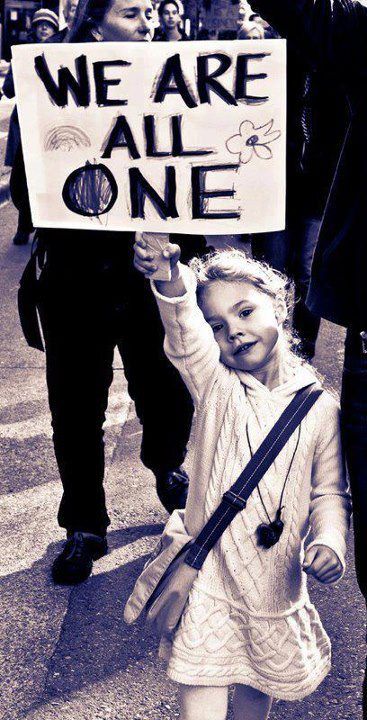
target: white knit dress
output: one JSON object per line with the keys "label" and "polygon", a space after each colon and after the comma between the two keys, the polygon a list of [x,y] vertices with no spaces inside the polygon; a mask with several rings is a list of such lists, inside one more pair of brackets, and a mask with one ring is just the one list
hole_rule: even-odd
{"label": "white knit dress", "polygon": [[[301,567],[304,545],[323,544],[333,549],[344,564],[346,534],[349,526],[350,505],[340,447],[338,406],[332,397],[324,392],[261,481],[260,492],[270,518],[274,519],[287,473],[290,468],[283,498],[284,530],[279,542],[269,550],[257,545],[256,528],[267,519],[259,493],[255,490],[248,501],[246,509],[237,515],[208,556],[194,584],[180,624],[172,640],[161,641],[160,655],[168,661],[167,673],[171,679],[187,685],[224,686],[236,683],[249,685],[277,698],[288,700],[301,699],[315,689],[330,669],[330,643],[307,593],[306,576]],[[231,486],[295,393],[315,378],[302,366],[290,381],[270,391],[250,374],[230,370],[220,363],[218,346],[196,303],[194,276],[188,268],[180,267],[188,293],[178,299],[160,296],[152,283],[166,331],[165,349],[170,360],[178,368],[192,395],[196,409],[196,440],[191,459],[189,496],[185,513],[185,525],[190,535],[196,535],[218,505],[224,492]]]}

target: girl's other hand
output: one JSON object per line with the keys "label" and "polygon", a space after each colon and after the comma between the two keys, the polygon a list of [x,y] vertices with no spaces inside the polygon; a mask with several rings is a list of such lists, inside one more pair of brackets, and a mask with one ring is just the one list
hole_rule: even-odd
{"label": "girl's other hand", "polygon": [[343,570],[342,564],[334,551],[327,546],[321,544],[319,545],[313,545],[310,549],[306,551],[303,565],[303,569],[306,573],[315,577],[320,582],[327,584],[335,582],[342,576]]}

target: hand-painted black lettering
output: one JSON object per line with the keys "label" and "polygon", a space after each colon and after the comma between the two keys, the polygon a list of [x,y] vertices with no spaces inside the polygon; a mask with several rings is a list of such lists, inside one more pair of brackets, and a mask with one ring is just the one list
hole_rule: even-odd
{"label": "hand-painted black lettering", "polygon": [[[218,95],[226,104],[237,105],[235,98],[215,79],[225,73],[231,67],[231,58],[224,54],[220,53],[215,53],[207,55],[200,55],[197,59],[197,74],[198,94],[201,103],[211,103],[209,88]],[[217,68],[210,73],[209,70],[209,61],[213,59],[218,60],[219,64]]]}
{"label": "hand-painted black lettering", "polygon": [[130,66],[132,63],[122,60],[114,60],[112,61],[99,61],[93,63],[93,68],[96,93],[96,102],[98,106],[118,106],[127,105],[127,99],[116,99],[108,98],[108,90],[109,86],[115,86],[120,84],[122,78],[113,78],[107,79],[105,76],[105,67],[121,67]]}
{"label": "hand-painted black lettering", "polygon": [[190,149],[186,150],[183,148],[182,133],[182,115],[171,116],[172,151],[172,155],[175,157],[182,156],[190,156],[205,155],[212,154],[214,150],[206,149]]}
{"label": "hand-painted black lettering", "polygon": [[238,164],[227,164],[223,165],[197,166],[192,168],[192,175],[191,179],[192,187],[192,219],[219,219],[240,218],[240,211],[224,211],[208,212],[208,199],[218,197],[229,197],[233,198],[235,194],[234,188],[208,191],[205,188],[206,173],[214,171],[224,171],[231,170],[238,171]]}
{"label": "hand-painted black lettering", "polygon": [[69,91],[77,106],[87,107],[90,103],[90,86],[87,67],[86,56],[82,55],[75,59],[76,77],[74,77],[68,67],[60,67],[58,71],[58,83],[55,82],[51,74],[44,54],[35,57],[35,69],[38,76],[43,83],[50,97],[52,103],[64,108],[68,103]]}
{"label": "hand-painted black lettering", "polygon": [[138,168],[129,168],[130,186],[131,212],[131,218],[145,218],[145,201],[147,196],[160,217],[165,220],[169,217],[174,218],[178,217],[176,202],[176,181],[175,168],[172,166],[166,166],[165,171],[165,189],[164,198],[163,200],[157,192],[142,174]]}
{"label": "hand-painted black lettering", "polygon": [[236,100],[244,100],[248,104],[260,104],[266,102],[270,98],[267,96],[256,96],[248,94],[247,84],[251,81],[265,79],[268,73],[249,74],[248,69],[248,60],[261,60],[270,55],[270,53],[246,53],[244,54],[240,54],[237,59],[235,81],[235,96]]}
{"label": "hand-painted black lettering", "polygon": [[190,92],[182,70],[179,53],[168,58],[160,75],[156,84],[156,89],[153,101],[157,103],[162,103],[164,100],[167,94],[179,94],[185,103],[189,108],[193,108],[197,106],[195,99]]}
{"label": "hand-painted black lettering", "polygon": [[104,145],[103,152],[101,156],[103,158],[111,158],[112,151],[116,148],[127,148],[129,153],[130,158],[135,160],[141,157],[134,139],[133,134],[126,116],[120,115],[115,119],[115,123]]}
{"label": "hand-painted black lettering", "polygon": [[155,124],[156,120],[153,115],[144,116],[144,129],[146,148],[146,157],[163,157],[170,156],[171,153],[168,151],[158,151],[157,149]]}
{"label": "hand-painted black lettering", "polygon": [[85,166],[77,168],[67,178],[64,184],[62,192],[62,197],[65,204],[68,209],[76,214],[88,217],[97,217],[108,212],[115,204],[118,194],[118,189],[116,181],[111,171],[103,164],[92,164],[87,162]]}

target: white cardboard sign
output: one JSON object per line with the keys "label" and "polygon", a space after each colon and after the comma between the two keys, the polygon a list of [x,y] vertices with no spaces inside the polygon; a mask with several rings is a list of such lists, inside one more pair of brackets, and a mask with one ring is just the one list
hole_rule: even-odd
{"label": "white cardboard sign", "polygon": [[13,47],[13,67],[22,140],[33,222],[38,227],[218,234],[272,231],[285,228],[286,46],[283,40],[251,41],[200,41],[173,43],[108,43],[28,45]]}

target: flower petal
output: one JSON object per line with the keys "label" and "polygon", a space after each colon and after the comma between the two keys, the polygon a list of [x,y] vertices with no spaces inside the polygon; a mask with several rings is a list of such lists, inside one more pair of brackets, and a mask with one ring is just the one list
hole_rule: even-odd
{"label": "flower petal", "polygon": [[272,118],[269,122],[261,126],[255,128],[255,130],[258,134],[261,140],[261,144],[266,144],[275,140],[278,139],[282,132],[278,130],[272,130],[274,122]]}
{"label": "flower petal", "polygon": [[243,138],[246,138],[254,133],[255,126],[253,122],[249,120],[246,120],[241,123],[239,130],[240,134]]}
{"label": "flower petal", "polygon": [[272,133],[268,134],[267,133],[264,139],[265,139],[266,143],[268,143],[272,142],[280,137],[281,133],[281,131],[273,131]]}
{"label": "flower petal", "polygon": [[242,152],[244,142],[242,137],[238,134],[236,134],[228,139],[226,142],[226,146],[228,151],[233,154],[238,154]]}
{"label": "flower petal", "polygon": [[256,128],[256,131],[258,131],[262,130],[263,132],[262,134],[266,135],[271,132],[274,122],[274,121],[272,118],[269,122],[263,125]]}
{"label": "flower petal", "polygon": [[253,148],[257,156],[262,159],[271,159],[273,156],[271,149],[266,145],[264,144],[257,144],[253,146]]}
{"label": "flower petal", "polygon": [[244,146],[240,155],[240,162],[241,164],[245,164],[249,162],[250,161],[253,154],[253,150],[256,149],[256,146]]}

